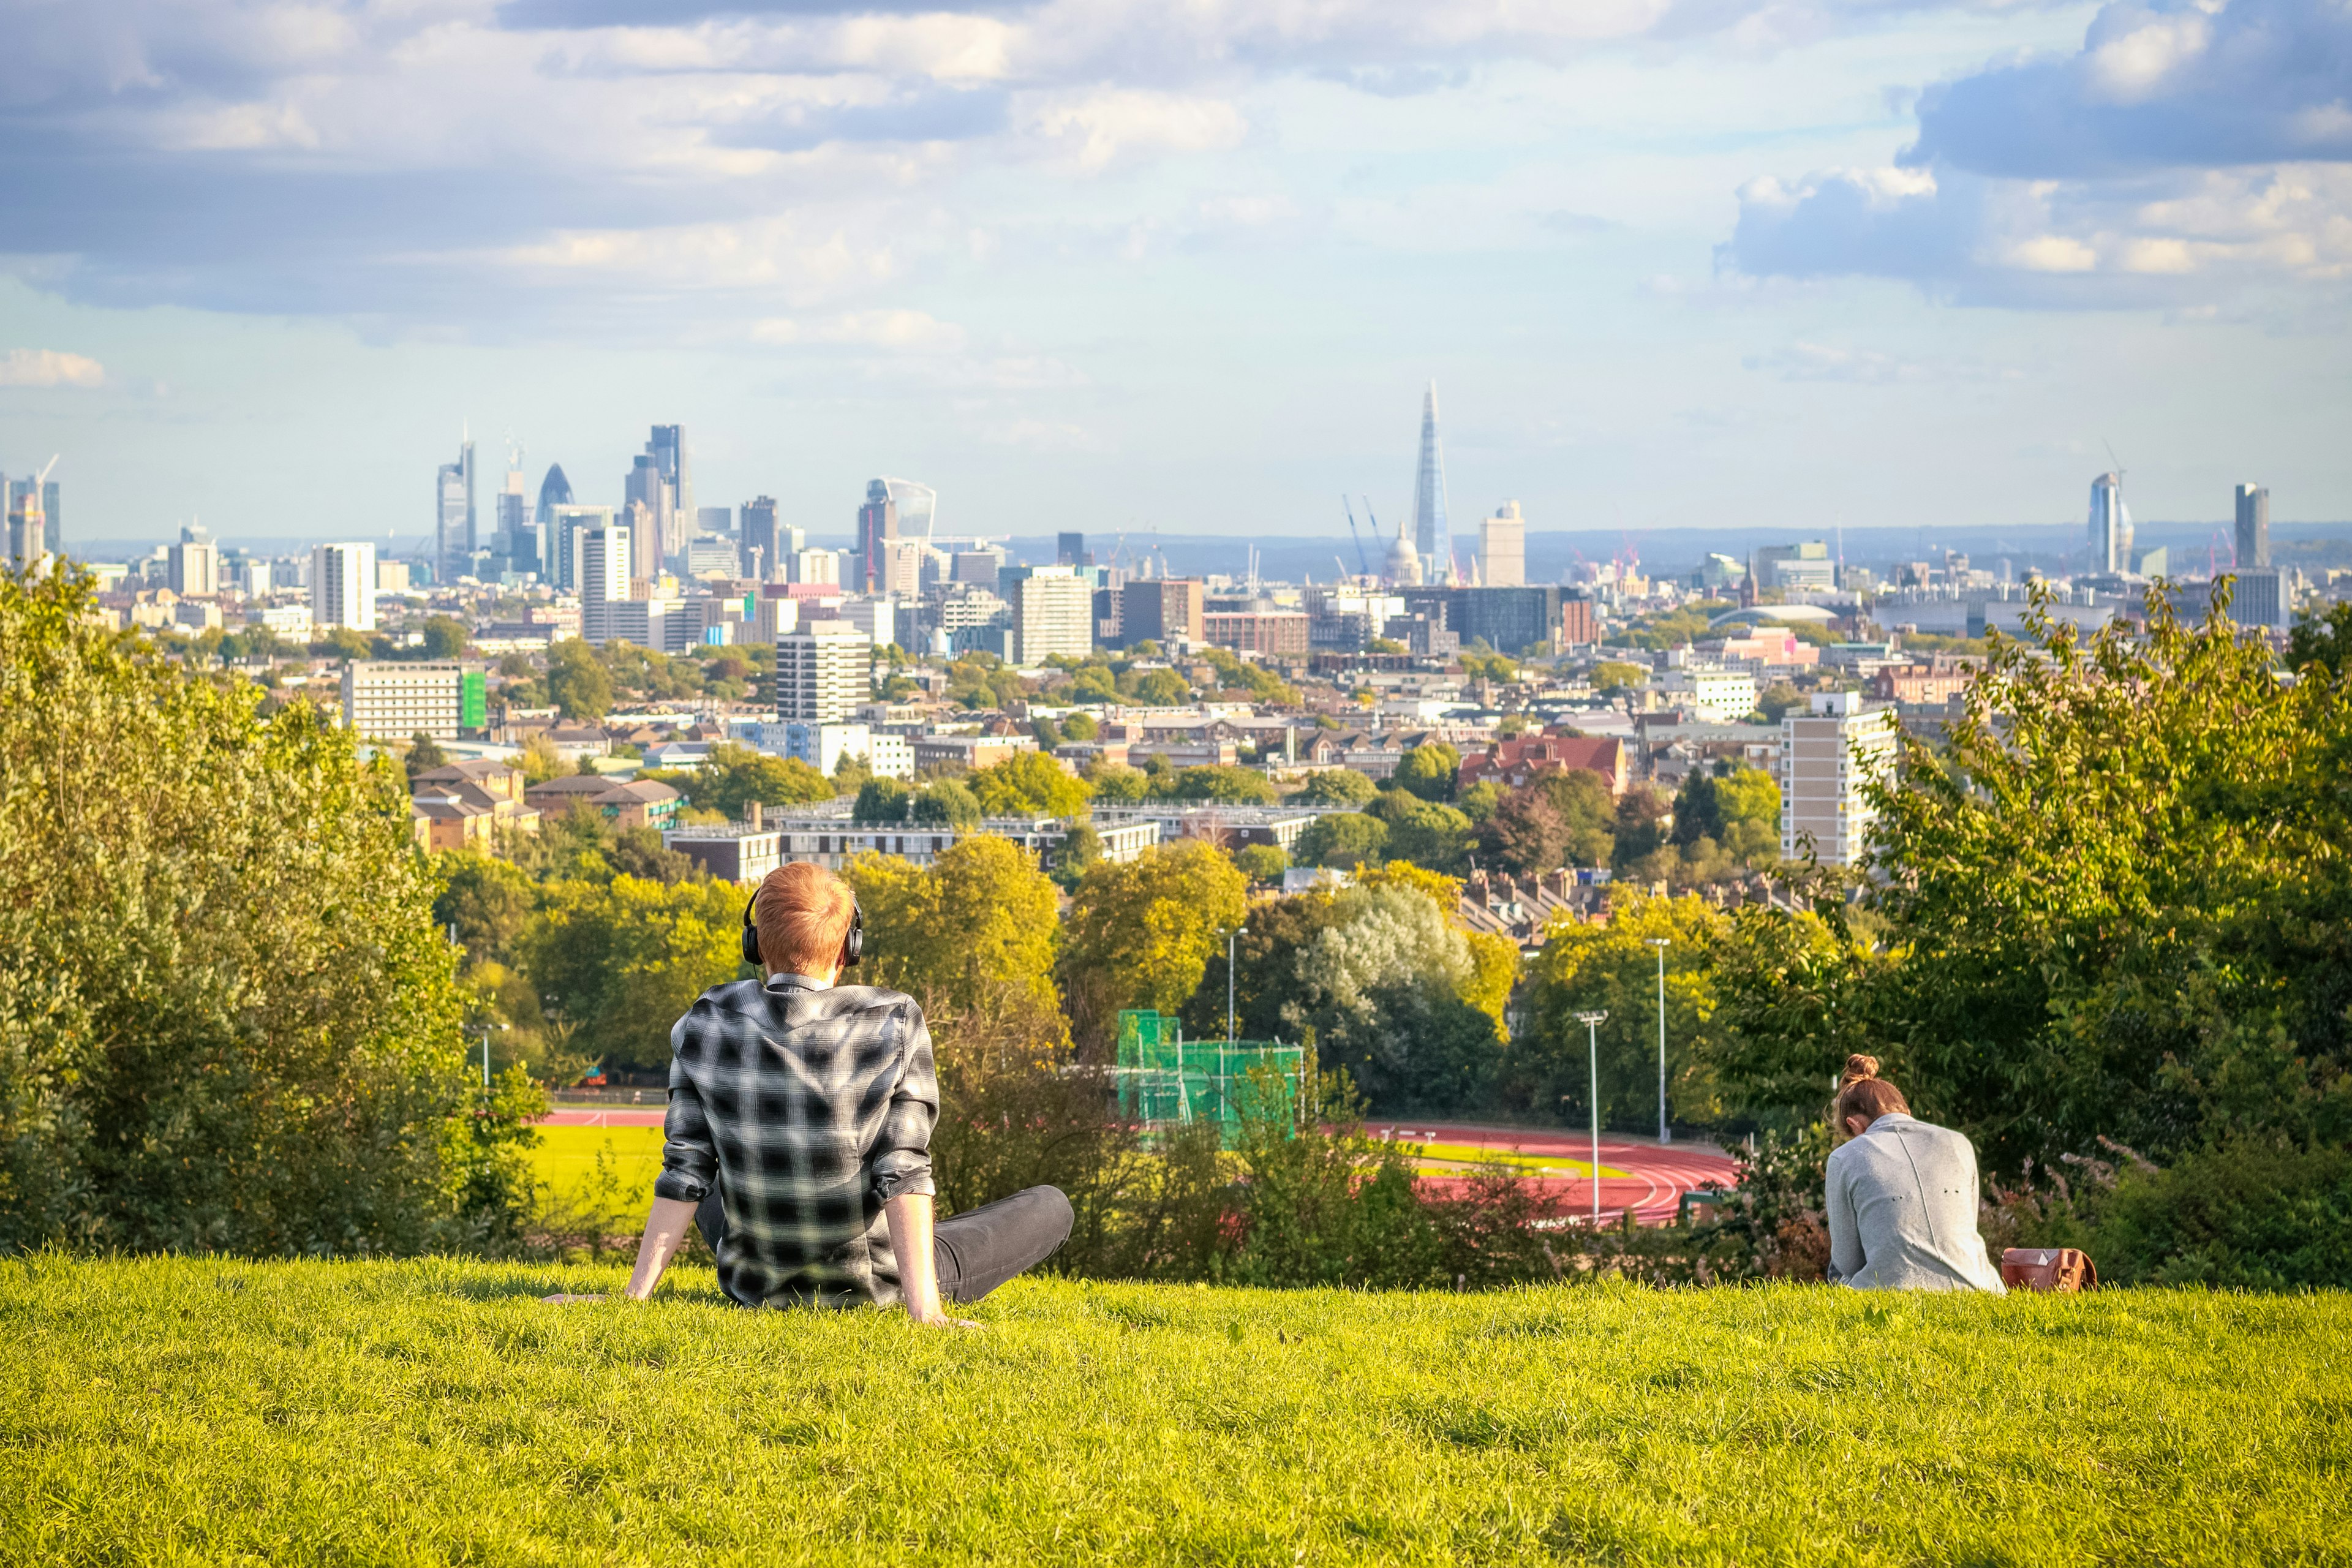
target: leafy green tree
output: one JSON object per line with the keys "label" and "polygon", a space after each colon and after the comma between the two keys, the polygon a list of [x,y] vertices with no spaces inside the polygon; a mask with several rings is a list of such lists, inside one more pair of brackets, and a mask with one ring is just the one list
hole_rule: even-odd
{"label": "leafy green tree", "polygon": [[730,742],[715,745],[700,767],[679,773],[663,773],[663,779],[678,788],[695,808],[718,812],[730,820],[742,819],[750,803],[755,800],[768,808],[820,803],[835,798],[835,784],[815,768],[799,759],[776,757]]}
{"label": "leafy green tree", "polygon": [[1118,691],[1129,700],[1146,706],[1180,706],[1192,700],[1192,692],[1182,678],[1171,669],[1155,668],[1143,671],[1131,671],[1118,681]]}
{"label": "leafy green tree", "polygon": [[1295,804],[1358,806],[1370,804],[1379,794],[1378,784],[1362,773],[1344,767],[1317,769],[1309,773],[1304,784],[1291,798]]}
{"label": "leafy green tree", "polygon": [[1074,676],[1070,694],[1070,700],[1081,703],[1113,705],[1121,700],[1113,674],[1107,665],[1090,665],[1080,668]]}
{"label": "leafy green tree", "polygon": [[693,880],[667,883],[621,874],[606,883],[566,882],[551,886],[545,913],[523,942],[523,968],[551,1012],[574,1026],[577,1047],[608,1064],[649,1071],[667,1065],[671,1027],[705,990],[748,974],[740,956],[740,930],[744,893],[731,884]]}
{"label": "leafy green tree", "polygon": [[408,751],[403,761],[404,772],[412,782],[422,773],[447,765],[447,757],[431,735],[420,731],[413,734]]}
{"label": "leafy green tree", "polygon": [[1501,1049],[1492,1021],[1465,999],[1477,973],[1467,940],[1423,889],[1393,879],[1347,889],[1335,900],[1335,918],[1297,959],[1298,994],[1288,1010],[1295,1027],[1316,1027],[1320,1062],[1348,1071],[1373,1108],[1385,1111],[1463,1110],[1485,1098]]}
{"label": "leafy green tree", "polygon": [[524,745],[520,758],[527,785],[533,785],[572,773],[572,765],[561,756],[549,735],[544,731],[531,733]]}
{"label": "leafy green tree", "polygon": [[832,789],[835,796],[856,796],[861,792],[865,784],[876,775],[864,754],[844,751],[837,759],[832,777]]}
{"label": "leafy green tree", "polygon": [[1263,773],[1244,766],[1203,765],[1179,769],[1170,793],[1171,798],[1186,801],[1208,801],[1232,805],[1271,805],[1278,795]]}
{"label": "leafy green tree", "polygon": [[1278,882],[1288,867],[1288,858],[1286,851],[1275,845],[1253,844],[1239,848],[1234,855],[1234,864],[1255,886]]}
{"label": "leafy green tree", "polygon": [[912,793],[907,784],[898,779],[876,777],[867,780],[859,790],[853,811],[854,820],[861,824],[880,825],[901,823],[907,820]]}
{"label": "leafy green tree", "polygon": [[1334,813],[1319,816],[1302,832],[1296,843],[1296,858],[1299,864],[1351,870],[1365,863],[1378,863],[1383,857],[1390,831],[1385,821],[1360,813]]}
{"label": "leafy green tree", "polygon": [[1084,743],[1095,741],[1099,733],[1099,727],[1094,716],[1084,713],[1070,713],[1058,721],[1063,740],[1067,742]]}
{"label": "leafy green tree", "polygon": [[[1518,1113],[1582,1125],[1591,1111],[1586,1026],[1573,1017],[1578,1011],[1606,1011],[1599,1032],[1601,1121],[1620,1130],[1654,1131],[1658,1119],[1657,951],[1646,945],[1651,938],[1665,939],[1668,1104],[1671,1121],[1683,1126],[1711,1126],[1727,1113],[1715,1067],[1726,1038],[1712,973],[1714,952],[1729,930],[1727,919],[1700,898],[1654,899],[1634,895],[1616,902],[1606,924],[1556,923],[1530,968],[1526,1026],[1512,1039],[1502,1071],[1505,1102]],[[1826,1100],[1826,1079],[1815,1077],[1815,1101]]]}
{"label": "leafy green tree", "polygon": [[555,643],[550,649],[547,685],[551,700],[567,719],[577,723],[597,723],[612,710],[613,681],[589,645],[577,637]]}
{"label": "leafy green tree", "polygon": [[1069,773],[1056,759],[1043,752],[1024,752],[972,773],[966,782],[986,816],[1075,816],[1084,812],[1092,793],[1087,784]]}
{"label": "leafy green tree", "polygon": [[908,820],[925,826],[967,831],[980,827],[984,815],[979,799],[963,782],[950,777],[934,780],[910,799]]}
{"label": "leafy green tree", "polygon": [[1591,673],[1590,682],[1594,689],[1604,692],[1618,691],[1646,684],[1650,672],[1647,667],[1624,661],[1604,660],[1595,665]]}
{"label": "leafy green tree", "polygon": [[1468,817],[1452,807],[1424,800],[1402,789],[1384,790],[1367,813],[1387,824],[1385,849],[1387,856],[1451,875],[1466,868],[1471,826]]}
{"label": "leafy green tree", "polygon": [[1519,876],[1539,875],[1564,865],[1571,840],[1570,830],[1548,791],[1534,783],[1503,795],[1486,820],[1476,826],[1476,843],[1484,860],[1493,868]]}
{"label": "leafy green tree", "polygon": [[[1299,1038],[1299,999],[1298,962],[1301,952],[1339,918],[1336,897],[1319,892],[1280,897],[1252,904],[1235,945],[1234,994],[1237,1038],[1265,1040]],[[1222,1037],[1226,1030],[1227,983],[1224,948],[1213,951],[1201,983],[1181,1011],[1188,1037]]]}
{"label": "leafy green tree", "polygon": [[1444,803],[1453,799],[1462,754],[1449,743],[1432,742],[1413,747],[1402,755],[1391,783],[1424,800]]}
{"label": "leafy green tree", "polygon": [[1757,707],[1768,722],[1778,724],[1790,710],[1804,706],[1806,699],[1792,684],[1785,680],[1777,680],[1760,694]]}
{"label": "leafy green tree", "polygon": [[1241,926],[1247,910],[1247,881],[1227,858],[1202,840],[1186,839],[1152,847],[1130,862],[1100,862],[1080,880],[1064,931],[1060,968],[1074,1022],[1083,1039],[1104,1040],[1118,1009],[1139,1007],[1172,1013],[1198,988],[1213,950],[1223,951],[1223,929]]}
{"label": "leafy green tree", "polygon": [[1103,763],[1091,768],[1085,776],[1093,793],[1094,799],[1106,805],[1130,805],[1143,802],[1150,797],[1150,782],[1143,771],[1119,764]]}
{"label": "leafy green tree", "polygon": [[2289,632],[2288,668],[2299,671],[2315,664],[2331,679],[2341,677],[2352,654],[2352,601],[2337,600],[2322,610],[2305,610]]}
{"label": "leafy green tree", "polygon": [[1643,873],[1650,861],[1667,842],[1667,818],[1671,808],[1667,799],[1647,786],[1636,785],[1630,788],[1616,803],[1612,865],[1621,872]]}
{"label": "leafy green tree", "polygon": [[445,930],[454,929],[454,939],[471,962],[511,963],[537,905],[537,891],[528,873],[506,859],[468,850],[454,850],[434,857],[434,866],[444,880],[433,906],[433,920]]}
{"label": "leafy green tree", "polygon": [[1454,803],[1476,827],[1491,818],[1509,791],[1499,781],[1485,780],[1460,792]]}
{"label": "leafy green tree", "polygon": [[1051,1021],[1051,1035],[1060,1039],[1064,1029],[1053,981],[1057,939],[1057,894],[1032,855],[1006,838],[977,836],[958,841],[923,868],[894,857],[861,855],[843,873],[858,895],[866,927],[863,982],[906,991],[929,1008],[950,1014],[994,1009],[1009,1004],[1033,1017]]}
{"label": "leafy green tree", "polygon": [[1100,835],[1089,823],[1079,822],[1072,825],[1063,841],[1052,876],[1055,882],[1066,889],[1074,889],[1085,874],[1103,858],[1104,847]]}
{"label": "leafy green tree", "polygon": [[90,578],[70,568],[37,579],[0,573],[0,1248],[51,1246],[257,1255],[383,1253],[494,1244],[522,1217],[519,1172],[528,1107],[485,1102],[466,1071],[453,951],[435,921],[433,868],[413,849],[404,779],[390,762],[361,765],[350,732],[307,701],[258,715],[259,688],[204,679],[131,637],[94,625]]}
{"label": "leafy green tree", "polygon": [[418,650],[421,658],[435,660],[448,660],[461,658],[470,638],[470,630],[464,623],[447,616],[434,616],[425,619],[419,629],[424,639]]}

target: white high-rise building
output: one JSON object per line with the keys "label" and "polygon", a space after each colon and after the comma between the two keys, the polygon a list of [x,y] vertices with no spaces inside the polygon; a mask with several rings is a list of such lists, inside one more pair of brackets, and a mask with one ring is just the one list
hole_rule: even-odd
{"label": "white high-rise building", "polygon": [[1481,522],[1479,556],[1481,579],[1485,586],[1525,586],[1525,525],[1518,501],[1507,500],[1493,515]]}
{"label": "white high-rise building", "polygon": [[2093,572],[2114,574],[2126,573],[2132,569],[2133,522],[2123,497],[2122,476],[2118,471],[2099,475],[2092,486],[2088,530],[2091,566]]}
{"label": "white high-rise building", "polygon": [[1079,578],[1076,566],[1032,566],[1012,583],[1011,621],[1014,636],[1014,661],[1031,667],[1057,653],[1083,661],[1093,647],[1093,591],[1090,580]]}
{"label": "white high-rise building", "polygon": [[183,596],[211,596],[220,593],[222,586],[218,548],[200,528],[183,527],[180,541],[167,548],[167,584],[173,592]]}
{"label": "white high-rise building", "polygon": [[875,647],[879,647],[898,642],[898,622],[895,601],[884,596],[865,597],[853,595],[845,599],[839,608],[839,616],[862,631]]}
{"label": "white high-rise building", "polygon": [[558,591],[577,592],[579,585],[580,539],[589,530],[612,526],[615,519],[613,508],[560,503],[551,507],[545,530],[543,576]]}
{"label": "white high-rise building", "polygon": [[1817,859],[1823,865],[1853,865],[1860,859],[1875,814],[1863,791],[1869,783],[1892,777],[1897,745],[1895,713],[1891,706],[1865,711],[1860,693],[1832,692],[1811,695],[1810,710],[1801,715],[1792,709],[1782,720],[1780,770],[1781,795],[1781,853],[1788,859],[1800,857],[1800,838],[1810,837]]}
{"label": "white high-rise building", "polygon": [[869,697],[872,645],[866,633],[846,620],[826,619],[808,621],[776,641],[777,717],[782,721],[824,724],[841,721]]}
{"label": "white high-rise building", "polygon": [[626,525],[614,524],[582,531],[576,540],[578,578],[577,586],[582,606],[582,636],[591,646],[601,646],[635,629],[640,636],[627,640],[641,640],[644,628],[615,624],[625,616],[614,607],[630,603],[633,563],[632,530]]}
{"label": "white high-rise building", "polygon": [[839,585],[843,580],[842,571],[843,552],[825,549],[807,549],[793,552],[788,559],[787,580],[793,583],[814,585]]}
{"label": "white high-rise building", "polygon": [[316,545],[312,549],[310,581],[311,616],[314,626],[321,630],[337,627],[373,632],[376,626],[374,600],[376,578],[375,545],[371,542]]}

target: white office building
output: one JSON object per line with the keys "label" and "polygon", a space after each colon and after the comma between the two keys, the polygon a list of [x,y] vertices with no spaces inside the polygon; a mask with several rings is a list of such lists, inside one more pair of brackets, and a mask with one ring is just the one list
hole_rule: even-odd
{"label": "white office building", "polygon": [[1032,667],[1056,654],[1085,659],[1093,648],[1093,590],[1090,578],[1080,578],[1077,568],[1066,565],[1028,567],[1010,584],[1013,661]]}
{"label": "white office building", "polygon": [[876,731],[865,723],[814,723],[793,721],[782,725],[783,756],[804,763],[831,777],[845,756],[859,757],[877,776],[911,780],[916,769],[910,742],[903,736]]}
{"label": "white office building", "polygon": [[2131,570],[2134,531],[2131,517],[2123,497],[2121,473],[2110,471],[2096,478],[2092,486],[2088,529],[2092,572],[2121,574]]}
{"label": "white office building", "polygon": [[198,530],[183,529],[180,542],[167,547],[167,584],[173,592],[183,596],[212,596],[222,591],[219,548]]}
{"label": "white office building", "polygon": [[1742,721],[1756,708],[1759,693],[1756,676],[1749,672],[1709,668],[1680,668],[1659,672],[1653,679],[1653,689],[1687,703],[1700,721],[1719,723]]}
{"label": "white office building", "polygon": [[1893,777],[1897,748],[1896,717],[1892,706],[1866,710],[1858,692],[1814,693],[1808,712],[1790,711],[1782,721],[1780,774],[1782,795],[1781,851],[1785,858],[1800,858],[1800,840],[1810,837],[1817,860],[1825,865],[1853,865],[1861,858],[1874,815],[1864,791],[1870,783]]}
{"label": "white office building", "polygon": [[486,723],[486,671],[484,667],[452,661],[386,662],[351,660],[343,667],[342,693],[344,724],[371,739],[404,741],[420,731],[437,740],[457,740],[464,731],[479,731]]}
{"label": "white office building", "polygon": [[373,542],[314,545],[311,555],[310,607],[312,624],[320,630],[337,627],[373,632],[376,626],[374,601],[376,576],[375,547]]}
{"label": "white office building", "polygon": [[1525,586],[1525,523],[1517,500],[1507,500],[1493,515],[1481,522],[1478,568],[1484,586]]}
{"label": "white office building", "polygon": [[614,513],[611,507],[557,504],[551,507],[542,542],[545,554],[541,570],[545,580],[560,591],[578,591],[580,584],[580,556],[583,540],[587,531],[614,526]]}
{"label": "white office building", "polygon": [[898,627],[895,603],[887,596],[877,595],[870,596],[859,595],[845,598],[839,608],[839,616],[863,631],[874,647],[880,647],[898,642]]}
{"label": "white office building", "polygon": [[583,531],[576,541],[579,593],[582,605],[582,636],[592,647],[625,639],[647,647],[643,601],[631,601],[633,540],[629,526],[614,524]]}
{"label": "white office building", "polygon": [[826,724],[841,721],[870,696],[871,642],[865,632],[845,619],[809,620],[776,641],[777,717],[783,721]]}

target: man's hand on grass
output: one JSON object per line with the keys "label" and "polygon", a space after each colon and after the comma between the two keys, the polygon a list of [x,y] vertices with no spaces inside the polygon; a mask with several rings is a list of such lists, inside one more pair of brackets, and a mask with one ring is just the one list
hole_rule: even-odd
{"label": "man's hand on grass", "polygon": [[984,1325],[979,1321],[954,1318],[941,1311],[927,1315],[909,1314],[910,1320],[919,1326],[961,1330],[981,1330]]}

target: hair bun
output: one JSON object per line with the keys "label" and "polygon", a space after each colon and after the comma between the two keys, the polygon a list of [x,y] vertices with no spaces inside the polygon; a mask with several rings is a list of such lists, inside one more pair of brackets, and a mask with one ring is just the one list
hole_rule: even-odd
{"label": "hair bun", "polygon": [[1865,1079],[1875,1079],[1878,1076],[1878,1061],[1874,1056],[1855,1054],[1847,1058],[1841,1087]]}

